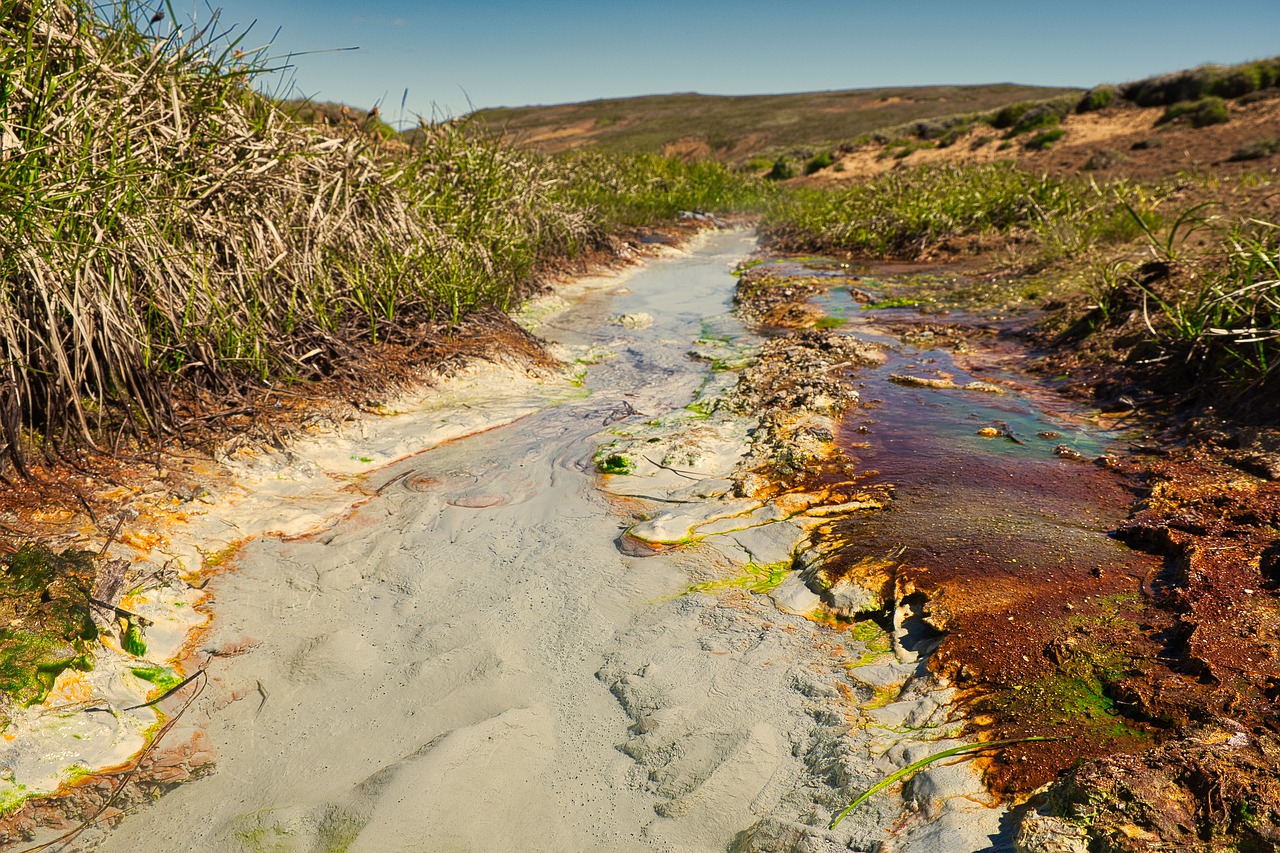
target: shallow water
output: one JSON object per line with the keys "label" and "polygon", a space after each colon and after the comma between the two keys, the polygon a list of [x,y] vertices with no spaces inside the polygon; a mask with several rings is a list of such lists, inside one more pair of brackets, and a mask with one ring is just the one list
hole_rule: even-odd
{"label": "shallow water", "polygon": [[[793,686],[790,668],[819,656],[811,645],[821,628],[748,601],[742,620],[722,620],[712,596],[680,596],[690,582],[679,555],[642,560],[621,555],[614,543],[625,523],[595,487],[594,437],[622,406],[651,417],[688,404],[709,370],[686,355],[709,317],[720,330],[743,331],[730,317],[731,264],[753,248],[744,234],[716,234],[692,257],[654,262],[616,294],[597,295],[556,318],[544,332],[566,344],[599,344],[620,354],[588,370],[589,396],[418,455],[383,472],[384,494],[324,534],[297,541],[257,541],[244,548],[237,571],[215,581],[217,628],[206,649],[249,640],[252,650],[211,664],[215,683],[199,707],[219,755],[217,773],[172,792],[110,833],[101,850],[718,850],[781,800],[795,774],[791,732],[811,729],[810,701]],[[652,313],[654,325],[634,332],[608,323],[610,315]],[[664,721],[637,733],[634,714],[651,712]],[[768,635],[760,620],[791,628]]]}
{"label": "shallow water", "polygon": [[[874,627],[843,633],[776,611],[766,596],[687,594],[691,581],[739,573],[741,559],[711,545],[644,558],[626,556],[615,544],[630,519],[600,492],[591,457],[617,418],[656,419],[689,405],[711,371],[687,354],[699,336],[749,337],[730,311],[734,281],[728,270],[754,247],[744,233],[718,233],[689,256],[654,262],[613,291],[597,293],[555,317],[539,332],[568,346],[603,348],[618,354],[586,369],[587,394],[497,429],[446,444],[391,466],[373,478],[381,495],[323,534],[293,541],[263,540],[246,545],[235,571],[215,580],[217,624],[204,650],[251,646],[245,654],[212,659],[210,688],[191,713],[205,724],[219,756],[217,773],[173,792],[96,841],[104,851],[722,850],[754,831],[758,850],[775,849],[768,839],[802,831],[811,850],[865,849],[899,826],[900,851],[1003,849],[999,809],[986,809],[969,766],[936,767],[921,776],[909,808],[897,794],[876,798],[831,834],[820,828],[854,794],[894,769],[949,745],[945,694],[921,694],[917,660],[874,644]],[[851,520],[865,554],[904,546],[943,563],[980,529],[999,547],[1097,550],[1114,547],[1103,533],[1112,519],[1081,512],[1071,466],[1051,453],[1059,442],[1092,455],[1109,439],[1079,418],[1046,416],[1032,394],[1000,396],[904,387],[887,382],[888,373],[944,369],[962,384],[972,378],[943,351],[893,344],[888,365],[862,375],[864,408],[851,411],[840,436],[862,464],[899,488],[893,511]],[[884,343],[894,342],[853,309],[847,331]],[[1026,444],[974,434],[999,420]],[[609,318],[645,313],[654,319],[648,328],[624,329]],[[1051,442],[1035,434],[1052,429],[1064,436]],[[977,512],[986,500],[1005,509]]]}

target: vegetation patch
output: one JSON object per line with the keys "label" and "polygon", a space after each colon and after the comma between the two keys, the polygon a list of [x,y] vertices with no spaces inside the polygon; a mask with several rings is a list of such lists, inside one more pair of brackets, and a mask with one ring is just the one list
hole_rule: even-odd
{"label": "vegetation patch", "polygon": [[1242,145],[1231,155],[1230,160],[1235,161],[1246,161],[1267,158],[1280,152],[1280,137],[1268,137],[1254,140]]}
{"label": "vegetation patch", "polygon": [[740,589],[759,594],[767,593],[780,585],[793,568],[790,560],[767,565],[747,564],[744,568],[744,574],[734,577],[691,585],[687,589],[687,593],[713,593],[733,589]]}
{"label": "vegetation patch", "polygon": [[1103,85],[1094,88],[1085,93],[1075,107],[1076,113],[1084,113],[1103,109],[1111,105],[1116,99],[1119,93],[1115,86],[1109,85]]}
{"label": "vegetation patch", "polygon": [[578,152],[551,160],[556,169],[549,193],[551,199],[580,216],[584,228],[589,223],[607,230],[619,230],[674,221],[681,212],[712,211],[721,214],[745,213],[760,209],[777,189],[750,174],[735,170],[715,160],[705,160],[689,163],[656,154],[607,155],[596,152]]}
{"label": "vegetation patch", "polygon": [[[800,188],[771,202],[759,225],[763,241],[772,249],[791,252],[820,252],[870,257],[920,257],[945,240],[970,235],[1005,234],[1021,229],[1039,235],[1048,254],[1060,254],[1096,244],[1131,238],[1139,233],[1120,202],[1134,193],[1126,184],[1106,187],[1030,174],[1008,161],[978,165],[929,165],[886,172],[866,183],[839,189]],[[1149,199],[1134,198],[1131,204],[1142,207]]]}
{"label": "vegetation patch", "polygon": [[1225,102],[1222,98],[1211,96],[1192,101],[1181,101],[1169,106],[1157,123],[1164,124],[1181,120],[1197,128],[1223,123],[1230,119]]}
{"label": "vegetation patch", "polygon": [[821,152],[809,160],[805,165],[804,174],[810,175],[829,167],[833,164],[833,158],[831,152]]}
{"label": "vegetation patch", "polygon": [[0,720],[0,729],[9,722],[5,708],[11,703],[30,705],[43,700],[59,674],[66,669],[90,670],[93,666],[93,650],[98,631],[91,618],[89,598],[95,575],[93,554],[70,550],[58,553],[33,545],[25,545],[16,552],[0,559],[0,634]]}
{"label": "vegetation patch", "polygon": [[609,453],[605,452],[598,456],[595,463],[597,471],[603,474],[628,475],[634,473],[635,461],[619,453]]}
{"label": "vegetation patch", "polygon": [[862,310],[868,310],[917,307],[922,304],[922,300],[916,298],[906,297],[895,297],[861,305]]}

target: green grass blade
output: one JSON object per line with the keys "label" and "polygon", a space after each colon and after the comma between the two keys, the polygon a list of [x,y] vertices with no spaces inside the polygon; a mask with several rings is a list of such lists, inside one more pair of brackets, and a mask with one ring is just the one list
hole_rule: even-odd
{"label": "green grass blade", "polygon": [[834,830],[847,815],[872,796],[921,769],[939,760],[958,755],[971,754],[995,748],[1022,743],[1052,741],[1057,738],[1041,737],[1029,737],[960,746],[934,753],[891,774],[863,793],[838,814],[829,825],[829,829]]}

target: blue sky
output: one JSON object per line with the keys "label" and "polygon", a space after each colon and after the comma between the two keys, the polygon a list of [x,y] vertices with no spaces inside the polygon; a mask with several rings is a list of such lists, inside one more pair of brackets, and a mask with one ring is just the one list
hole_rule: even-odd
{"label": "blue sky", "polygon": [[[921,84],[1010,82],[1080,86],[1123,81],[1209,62],[1231,63],[1280,54],[1280,1],[1240,0],[1231,4],[1132,0],[1053,0],[950,0],[827,0],[800,5],[754,0],[654,0],[642,4],[595,0],[423,2],[368,0],[357,4],[318,0],[208,0],[222,9],[222,23],[249,30],[247,45],[271,44],[271,56],[358,46],[358,50],[295,56],[292,77],[300,92],[321,101],[338,101],[365,108],[381,100],[385,117],[396,120],[407,88],[406,116],[458,114],[474,107],[547,104],[657,93],[754,94]],[[198,9],[201,22],[209,18],[207,0],[174,0],[180,21]]]}

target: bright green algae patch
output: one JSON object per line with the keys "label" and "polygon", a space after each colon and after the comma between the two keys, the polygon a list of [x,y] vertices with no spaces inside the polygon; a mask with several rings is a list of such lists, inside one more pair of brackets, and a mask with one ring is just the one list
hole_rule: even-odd
{"label": "bright green algae patch", "polygon": [[131,671],[136,677],[153,684],[163,692],[167,692],[183,682],[183,678],[172,669],[164,666],[147,664],[131,667]]}
{"label": "bright green algae patch", "polygon": [[94,579],[93,555],[88,552],[68,550],[60,554],[32,545],[27,545],[0,560],[0,692],[0,727],[8,724],[5,704],[31,705],[43,700],[61,671],[70,668],[86,671],[93,668],[92,648],[98,632],[91,618],[89,598]]}
{"label": "bright green algae patch", "polygon": [[731,589],[741,589],[760,594],[767,593],[780,585],[792,568],[791,562],[785,561],[767,565],[747,564],[744,568],[744,574],[733,577],[691,585],[686,591],[690,593],[711,593]]}

